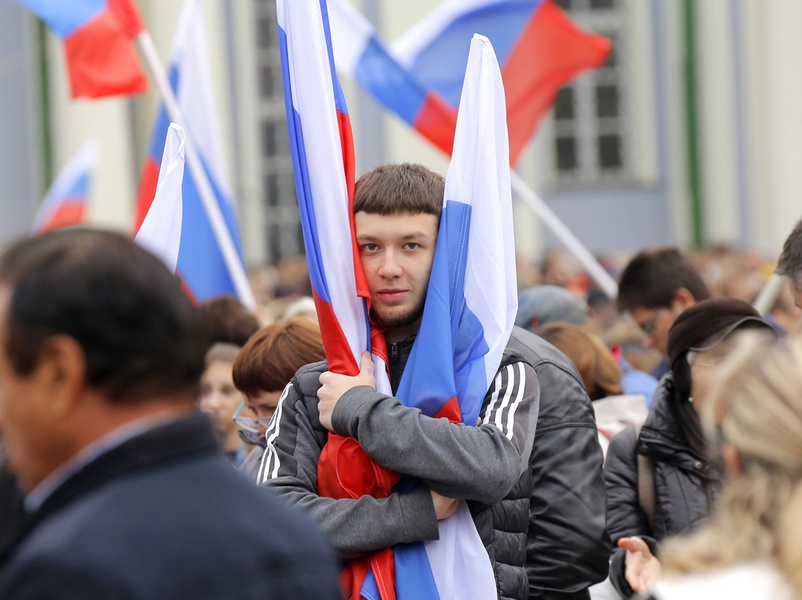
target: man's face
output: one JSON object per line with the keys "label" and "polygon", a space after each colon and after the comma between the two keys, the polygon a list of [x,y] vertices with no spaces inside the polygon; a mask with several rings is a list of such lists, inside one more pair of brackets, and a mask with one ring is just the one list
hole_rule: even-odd
{"label": "man's face", "polygon": [[659,351],[663,356],[667,356],[667,347],[668,335],[671,328],[679,313],[677,313],[673,307],[653,307],[635,306],[629,311],[632,317],[640,328],[644,335],[644,346],[648,348],[653,348]]}
{"label": "man's face", "polygon": [[387,216],[362,212],[356,212],[355,219],[357,242],[372,301],[372,317],[382,326],[386,328],[386,339],[391,342],[402,340],[418,331],[425,301],[437,237],[439,217],[424,213]]}
{"label": "man's face", "polygon": [[15,373],[6,353],[5,342],[7,335],[6,317],[10,299],[10,291],[6,288],[0,288],[0,432],[2,436],[9,470],[15,474],[23,491],[29,492],[52,472],[62,461],[58,455],[58,446],[54,430],[48,427],[48,392],[51,388],[47,385],[48,369],[40,364],[30,374],[22,376]]}

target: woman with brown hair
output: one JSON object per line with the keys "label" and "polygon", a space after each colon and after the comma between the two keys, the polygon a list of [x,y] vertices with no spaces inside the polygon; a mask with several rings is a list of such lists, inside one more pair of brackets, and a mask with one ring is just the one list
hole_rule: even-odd
{"label": "woman with brown hair", "polygon": [[647,414],[647,399],[641,395],[624,395],[622,387],[622,379],[624,371],[600,337],[586,327],[565,322],[552,322],[538,330],[538,335],[563,352],[576,366],[582,378],[589,396],[592,401],[601,445],[605,456],[611,439],[620,431],[629,425],[641,425]]}

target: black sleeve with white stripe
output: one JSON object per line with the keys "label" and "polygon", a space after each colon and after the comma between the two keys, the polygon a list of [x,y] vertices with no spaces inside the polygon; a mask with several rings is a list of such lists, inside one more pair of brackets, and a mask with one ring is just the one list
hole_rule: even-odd
{"label": "black sleeve with white stripe", "polygon": [[396,399],[381,394],[366,386],[352,389],[339,400],[333,415],[333,427],[339,433],[357,438],[365,451],[379,463],[395,471],[422,479],[432,490],[449,497],[475,500],[489,504],[500,500],[509,492],[527,467],[534,437],[539,405],[540,390],[536,373],[532,367],[523,362],[501,368],[486,396],[481,414],[483,423],[477,427],[451,423],[447,419],[426,417],[419,410],[404,406]]}

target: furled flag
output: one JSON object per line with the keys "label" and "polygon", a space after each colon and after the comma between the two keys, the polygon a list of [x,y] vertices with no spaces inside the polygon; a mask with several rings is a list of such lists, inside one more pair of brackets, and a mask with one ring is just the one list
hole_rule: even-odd
{"label": "furled flag", "polygon": [[[416,367],[409,363],[397,397],[431,415],[446,416],[475,425],[489,380],[494,375],[513,323],[516,299],[507,150],[500,76],[489,75],[485,50],[476,68],[486,67],[470,80],[475,102],[468,102],[460,139],[470,138],[448,185],[457,203],[446,206],[431,284],[444,302],[427,303],[421,335],[437,344],[414,351]],[[389,391],[382,335],[368,331],[366,302],[369,296],[356,249],[353,225],[353,144],[345,103],[332,64],[326,4],[320,0],[280,0],[277,6],[288,125],[311,280],[331,370],[356,375],[359,355],[371,339],[378,390]],[[348,596],[355,597],[394,599],[494,596],[496,592],[490,562],[464,504],[455,516],[442,523],[443,544],[415,545],[385,549],[349,563],[344,572]],[[390,493],[398,478],[370,461],[354,439],[330,434],[319,463],[318,490],[323,497],[356,498],[366,494],[382,497]],[[435,397],[414,397],[418,381],[434,375],[429,384],[439,390]],[[464,246],[476,223],[486,223],[489,230],[469,241],[467,253],[453,251]],[[423,363],[432,360],[429,350],[437,355],[438,374]],[[483,294],[474,301],[463,298],[463,291]],[[486,207],[470,207],[475,197],[487,203]],[[480,113],[486,122],[482,129],[475,121]],[[477,94],[480,86],[487,87],[481,100]],[[496,283],[493,290],[485,289],[489,281]],[[470,596],[462,595],[470,585]]]}
{"label": "furled flag", "polygon": [[91,182],[96,168],[99,154],[99,144],[94,140],[87,143],[71,161],[67,163],[49,189],[36,214],[32,227],[32,233],[37,234],[63,227],[83,224],[86,220],[88,199]]}
{"label": "furled flag", "polygon": [[[442,149],[445,129],[442,106],[456,107],[462,87],[464,65],[471,36],[477,32],[487,36],[495,46],[505,85],[511,164],[515,164],[562,86],[585,70],[602,66],[612,47],[608,38],[580,30],[552,0],[446,0],[400,38],[389,51],[384,49],[368,23],[341,0],[332,0],[332,9],[335,32],[335,57],[339,68],[352,77],[386,107],[394,112]],[[391,55],[398,62],[387,62]],[[340,32],[340,26],[349,27]]]}
{"label": "furled flag", "polygon": [[[471,42],[456,129],[453,153],[446,180],[444,205],[421,326],[399,386],[397,397],[407,405],[419,408],[425,414],[476,426],[484,398],[496,374],[513,327],[517,308],[517,291],[508,146],[504,92],[500,71],[491,43],[484,36],[476,35]],[[495,580],[489,558],[463,501],[456,514],[440,524],[440,540],[424,544],[439,596],[432,594],[419,568],[415,576],[406,576],[407,565],[420,565],[420,543],[395,547],[398,599],[431,598],[492,598],[496,596]]]}
{"label": "furled flag", "polygon": [[[347,107],[334,70],[325,0],[279,0],[277,4],[283,79],[288,127],[309,272],[329,368],[334,372],[357,375],[361,353],[370,347],[374,357],[377,389],[389,393],[390,387],[386,371],[386,345],[382,336],[370,331],[367,304],[369,293],[358,255],[353,225],[354,149]],[[398,477],[371,461],[355,440],[330,433],[319,463],[318,490],[320,495],[337,498],[357,498],[366,494],[381,497],[389,495]],[[348,595],[359,599],[362,584],[369,571],[373,571],[384,585],[380,594],[383,600],[394,599],[392,550],[386,548],[348,563],[344,568],[342,580]],[[372,477],[360,478],[369,472]]]}
{"label": "furled flag", "polygon": [[44,21],[51,30],[64,41],[72,97],[96,98],[124,94],[135,94],[147,91],[147,81],[131,40],[141,31],[142,26],[134,0],[17,0]]}
{"label": "furled flag", "polygon": [[[169,66],[169,78],[185,120],[186,133],[199,156],[221,213],[237,254],[232,268],[241,269],[241,274],[246,273],[238,226],[222,149],[224,148],[215,117],[205,24],[201,3],[197,0],[186,0],[180,17]],[[198,182],[188,169],[183,184],[183,219],[181,243],[178,260],[178,272],[192,296],[199,302],[221,295],[227,294],[237,297],[246,305],[250,302],[238,289],[224,256],[201,197]],[[143,172],[138,193],[134,230],[138,230],[153,200],[170,119],[163,105],[159,111],[152,135],[148,157]]]}
{"label": "furled flag", "polygon": [[175,123],[170,123],[167,134],[155,196],[150,208],[135,237],[135,242],[159,257],[172,272],[176,272],[182,231],[182,189],[185,161],[184,153],[185,137],[184,131]]}

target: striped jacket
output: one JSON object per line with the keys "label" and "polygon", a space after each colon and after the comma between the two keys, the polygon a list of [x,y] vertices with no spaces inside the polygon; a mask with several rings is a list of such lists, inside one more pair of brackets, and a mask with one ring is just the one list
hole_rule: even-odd
{"label": "striped jacket", "polygon": [[[317,463],[328,434],[319,422],[316,393],[320,386],[318,377],[327,367],[325,362],[308,365],[300,370],[286,388],[267,433],[268,443],[260,471],[259,482],[267,482],[288,501],[309,511],[322,526],[342,559],[350,559],[396,543],[433,540],[438,537],[438,525],[429,489],[448,497],[470,500],[487,505],[500,501],[509,493],[527,470],[539,409],[540,387],[534,369],[523,361],[505,363],[500,369],[485,397],[479,427],[472,427],[423,416],[417,409],[405,407],[397,400],[365,386],[352,389],[339,400],[333,413],[332,424],[337,433],[356,438],[368,454],[380,464],[395,471],[418,478],[420,482],[409,491],[381,499],[364,496],[355,500],[338,500],[317,496]],[[412,344],[411,340],[390,348],[390,370],[395,390]]]}

